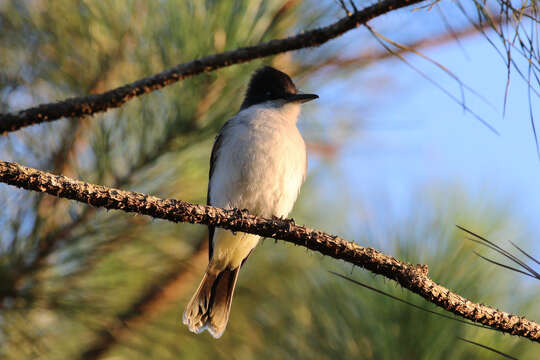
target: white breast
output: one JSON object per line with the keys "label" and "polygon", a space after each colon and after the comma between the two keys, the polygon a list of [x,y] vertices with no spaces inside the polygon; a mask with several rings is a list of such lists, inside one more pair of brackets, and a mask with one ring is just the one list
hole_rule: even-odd
{"label": "white breast", "polygon": [[243,110],[223,129],[221,146],[218,151],[217,158],[210,184],[210,196],[212,205],[227,208],[245,208],[254,214],[266,217],[275,216],[287,216],[293,206],[305,176],[307,161],[305,144],[296,126],[296,121],[301,106],[294,104],[279,106],[270,106],[264,104]]}

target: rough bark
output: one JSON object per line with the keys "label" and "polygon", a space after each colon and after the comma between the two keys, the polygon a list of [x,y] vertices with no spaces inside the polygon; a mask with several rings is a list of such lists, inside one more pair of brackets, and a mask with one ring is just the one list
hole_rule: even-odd
{"label": "rough bark", "polygon": [[11,185],[89,204],[93,206],[142,214],[175,222],[212,225],[235,231],[250,233],[285,241],[302,246],[325,255],[356,265],[395,281],[405,288],[421,296],[428,301],[444,309],[464,318],[507,333],[540,342],[540,325],[523,317],[510,314],[482,304],[475,303],[440,285],[429,278],[427,266],[407,264],[371,248],[366,248],[336,236],[295,224],[293,219],[265,219],[248,214],[245,210],[226,210],[210,206],[198,205],[172,199],[163,199],[139,193],[120,190],[87,183],[37,170],[9,162],[0,162],[0,181]]}
{"label": "rough bark", "polygon": [[102,93],[81,97],[76,97],[54,103],[44,104],[14,113],[0,114],[0,134],[5,134],[28,126],[45,122],[50,122],[65,117],[82,117],[120,107],[129,100],[180,81],[193,75],[211,71],[228,66],[299,49],[318,46],[343,34],[348,31],[366,23],[376,17],[394,10],[425,1],[426,0],[386,0],[376,3],[357,12],[353,13],[328,26],[306,31],[291,37],[285,38],[208,56],[186,63],[178,65],[162,72]]}

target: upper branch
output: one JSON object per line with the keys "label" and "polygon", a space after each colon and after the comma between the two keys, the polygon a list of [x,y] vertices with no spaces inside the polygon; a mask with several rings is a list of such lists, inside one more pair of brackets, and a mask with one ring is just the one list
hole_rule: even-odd
{"label": "upper branch", "polygon": [[252,60],[304,48],[318,46],[341,35],[346,32],[365,23],[374,18],[391,11],[426,0],[384,0],[351,14],[328,26],[306,31],[291,37],[285,38],[208,56],[179,65],[159,73],[102,93],[81,97],[70,98],[60,102],[44,104],[14,113],[0,114],[0,134],[15,131],[27,126],[56,120],[65,117],[80,117],[106,111],[112,108],[117,108],[129,100],[182,80],[193,75]]}
{"label": "upper branch", "polygon": [[462,317],[500,331],[527,338],[540,343],[540,325],[525,318],[510,314],[491,307],[473,302],[436,283],[428,277],[427,266],[406,264],[376,250],[363,247],[333,235],[295,224],[293,220],[265,219],[251,215],[241,209],[226,210],[210,206],[198,205],[172,199],[163,199],[139,193],[119,190],[91,184],[33,169],[9,162],[0,162],[0,181],[12,185],[29,190],[48,193],[52,195],[87,203],[94,206],[133,212],[171,221],[211,225],[234,231],[240,231],[290,242],[361,267],[395,281],[405,288],[421,296],[428,301],[444,309]]}

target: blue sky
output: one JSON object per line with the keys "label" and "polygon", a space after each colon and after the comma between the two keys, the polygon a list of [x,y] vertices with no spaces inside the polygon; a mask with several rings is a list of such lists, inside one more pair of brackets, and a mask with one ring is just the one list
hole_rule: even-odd
{"label": "blue sky", "polygon": [[[321,97],[315,110],[306,112],[303,127],[307,128],[308,117],[313,114],[324,122],[330,122],[337,116],[347,116],[350,122],[360,124],[347,139],[332,167],[343,176],[336,186],[336,175],[325,186],[344,189],[373,213],[371,217],[387,218],[391,216],[396,222],[408,211],[414,211],[422,200],[418,194],[438,183],[443,194],[445,186],[455,185],[460,187],[473,199],[487,197],[495,204],[510,211],[516,221],[528,229],[514,239],[522,244],[528,240],[518,237],[532,234],[535,239],[540,237],[540,225],[537,220],[540,208],[540,161],[537,156],[530,123],[529,104],[526,83],[513,71],[506,112],[503,118],[503,103],[506,80],[506,66],[492,46],[481,35],[463,39],[460,45],[454,42],[422,52],[443,64],[466,84],[486,99],[491,105],[470,92],[466,93],[466,105],[497,129],[501,135],[496,135],[435,86],[399,60],[387,60],[345,78],[341,77],[329,82],[310,81],[309,86],[315,86]],[[407,55],[408,60],[459,98],[460,92],[456,82],[441,70],[414,55]],[[532,110],[536,112],[536,120],[540,122],[540,100],[533,94]],[[353,43],[363,37],[352,34],[341,42]],[[348,45],[344,52],[361,46]],[[531,245],[537,254],[540,247]],[[318,161],[315,157],[313,164],[317,165]]]}

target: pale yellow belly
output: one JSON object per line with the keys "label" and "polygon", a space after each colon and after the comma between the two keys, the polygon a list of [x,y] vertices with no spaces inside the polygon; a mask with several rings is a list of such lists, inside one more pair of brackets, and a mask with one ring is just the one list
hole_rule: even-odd
{"label": "pale yellow belly", "polygon": [[228,267],[232,269],[239,267],[244,259],[248,256],[251,251],[257,244],[261,236],[238,232],[235,234],[227,230],[216,228],[213,240],[213,255],[210,264],[211,270],[220,271]]}

